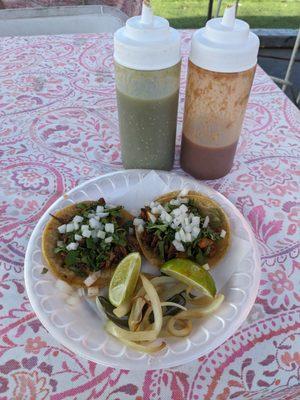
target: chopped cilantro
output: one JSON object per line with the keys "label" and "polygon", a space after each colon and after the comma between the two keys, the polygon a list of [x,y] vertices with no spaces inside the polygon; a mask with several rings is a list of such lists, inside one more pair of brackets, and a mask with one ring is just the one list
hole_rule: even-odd
{"label": "chopped cilantro", "polygon": [[79,253],[79,251],[77,250],[72,250],[68,252],[64,261],[67,266],[71,266],[71,265],[76,263]]}
{"label": "chopped cilantro", "polygon": [[[204,264],[209,256],[211,249],[211,245],[202,250],[199,246],[199,241],[204,238],[208,238],[215,242],[219,241],[221,239],[219,231],[222,221],[222,217],[219,210],[217,208],[199,207],[191,198],[186,205],[188,209],[188,213],[200,217],[200,231],[197,237],[190,242],[183,242],[185,250],[184,254],[187,257],[195,260],[200,264]],[[171,256],[172,258],[176,256],[173,251],[169,252],[169,250],[175,238],[175,234],[178,229],[174,229],[169,225],[161,222],[159,218],[154,222],[146,221],[145,230],[147,238],[147,244],[151,247],[152,240],[157,237],[158,241],[158,245],[153,246],[153,249],[160,258],[165,261]],[[164,203],[163,205],[166,211],[170,213],[179,206],[173,205],[169,203]],[[206,216],[209,216],[209,226],[206,228],[202,228]]]}
{"label": "chopped cilantro", "polygon": [[[63,246],[58,246],[53,250],[57,254],[61,254],[63,261],[62,266],[72,271],[78,276],[86,276],[91,272],[100,270],[104,266],[109,264],[109,259],[117,246],[125,248],[125,255],[129,250],[129,246],[127,240],[129,233],[129,228],[133,226],[132,221],[127,221],[123,224],[121,212],[123,206],[118,206],[111,209],[105,209],[104,212],[107,212],[109,215],[99,221],[104,225],[107,223],[113,223],[115,227],[115,232],[111,235],[114,240],[110,243],[106,243],[103,239],[90,237],[88,238],[84,237],[79,241],[75,239],[75,235],[82,235],[81,227],[75,231],[59,234],[58,241],[63,241]],[[98,204],[96,201],[91,203],[81,203],[77,204],[78,214],[84,218],[80,225],[89,225],[90,214],[95,212]],[[75,241],[79,244],[77,250],[67,250],[67,246]],[[124,250],[118,253],[120,259],[124,254]]]}

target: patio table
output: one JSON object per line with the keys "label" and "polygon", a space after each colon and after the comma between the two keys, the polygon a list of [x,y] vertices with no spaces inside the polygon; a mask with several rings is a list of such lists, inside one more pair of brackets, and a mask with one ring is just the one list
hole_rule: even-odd
{"label": "patio table", "polygon": [[[224,178],[207,183],[222,193],[235,204],[251,224],[260,248],[262,273],[260,287],[256,302],[247,319],[238,331],[216,350],[188,364],[166,370],[130,372],[101,366],[79,357],[55,341],[38,320],[29,303],[24,286],[23,269],[25,251],[31,233],[40,217],[57,198],[79,183],[107,172],[122,169],[114,83],[111,34],[72,35],[0,38],[0,294],[0,400],[80,399],[173,400],[278,399],[295,399],[300,397],[299,372],[300,365],[299,276],[299,214],[300,210],[299,191],[299,111],[271,80],[261,68],[257,69],[235,162],[231,172]],[[191,31],[182,31],[182,50],[184,58],[181,89],[175,170],[182,174],[178,163],[186,73],[186,60],[190,45]]]}

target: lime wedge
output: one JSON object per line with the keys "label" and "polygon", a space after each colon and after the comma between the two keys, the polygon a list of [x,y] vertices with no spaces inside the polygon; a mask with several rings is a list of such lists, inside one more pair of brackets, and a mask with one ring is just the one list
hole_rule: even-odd
{"label": "lime wedge", "polygon": [[141,265],[141,258],[140,253],[136,252],[128,255],[119,263],[115,270],[110,282],[109,291],[109,301],[116,307],[117,307],[127,300],[130,300],[133,295],[139,276]]}
{"label": "lime wedge", "polygon": [[186,259],[172,259],[164,264],[161,268],[161,272],[166,274],[177,279],[182,282],[196,289],[202,291],[206,295],[212,297],[216,296],[216,288],[215,283],[212,277],[209,272],[197,264],[190,260]]}

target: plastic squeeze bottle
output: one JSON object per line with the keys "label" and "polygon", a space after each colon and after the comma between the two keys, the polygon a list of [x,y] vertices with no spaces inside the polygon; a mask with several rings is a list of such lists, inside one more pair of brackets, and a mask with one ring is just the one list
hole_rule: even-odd
{"label": "plastic squeeze bottle", "polygon": [[198,179],[215,179],[226,175],[231,169],[237,145],[256,68],[259,45],[259,39],[255,34],[249,31],[249,25],[245,22],[235,18],[235,5],[225,10],[223,18],[216,18],[208,21],[205,27],[196,31],[193,36],[189,60],[181,153],[181,165],[183,169]]}
{"label": "plastic squeeze bottle", "polygon": [[153,15],[149,2],[144,2],[141,16],[136,16],[127,20],[126,26],[118,30],[114,36],[114,55],[117,99],[122,160],[125,168],[137,168],[170,170],[173,166],[175,145],[181,58],[180,49],[180,37],[178,32],[170,26],[166,19]]}

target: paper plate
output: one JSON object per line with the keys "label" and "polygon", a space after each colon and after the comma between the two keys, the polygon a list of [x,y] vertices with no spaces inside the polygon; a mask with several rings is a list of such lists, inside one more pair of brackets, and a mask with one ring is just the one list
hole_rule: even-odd
{"label": "paper plate", "polygon": [[[32,233],[28,246],[25,259],[25,284],[32,307],[43,324],[56,340],[80,356],[106,366],[132,370],[167,368],[189,362],[214,350],[235,332],[246,318],[256,298],[260,279],[260,260],[254,236],[248,223],[234,205],[218,192],[207,186],[193,179],[171,173],[139,170],[126,170],[97,177],[78,186],[56,201],[42,217]],[[163,193],[183,188],[199,191],[217,201],[229,216],[233,238],[229,251],[221,262],[212,272],[217,284],[218,291],[224,294],[225,300],[216,313],[202,320],[194,320],[192,334],[186,338],[168,338],[166,348],[159,353],[150,355],[141,353],[128,348],[106,333],[103,328],[105,321],[101,320],[84,300],[75,308],[68,306],[55,288],[55,279],[51,272],[41,274],[44,264],[41,249],[41,238],[44,227],[50,217],[49,214],[70,204],[89,199],[104,197],[107,201],[122,204],[130,211],[137,211],[144,203]],[[142,268],[149,268],[145,261]]]}

